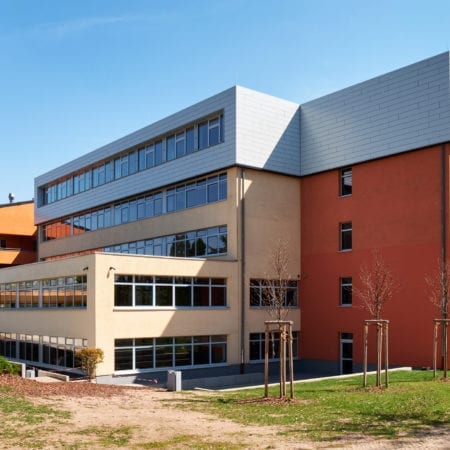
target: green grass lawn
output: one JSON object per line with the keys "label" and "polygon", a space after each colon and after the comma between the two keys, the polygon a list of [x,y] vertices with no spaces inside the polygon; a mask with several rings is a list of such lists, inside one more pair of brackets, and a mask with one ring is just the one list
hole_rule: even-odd
{"label": "green grass lawn", "polygon": [[217,396],[192,400],[188,405],[245,424],[273,425],[280,427],[280,433],[294,437],[315,440],[330,440],[351,434],[360,434],[386,438],[413,436],[422,431],[435,427],[450,426],[450,382],[433,381],[431,372],[423,371],[401,371],[390,373],[390,386],[386,388],[374,388],[375,381],[373,376],[368,377],[370,387],[362,388],[362,376],[347,378],[295,384],[295,400],[281,402],[276,399],[279,391],[278,387],[271,388],[269,394],[274,401],[263,401],[263,389],[252,389],[232,392]]}

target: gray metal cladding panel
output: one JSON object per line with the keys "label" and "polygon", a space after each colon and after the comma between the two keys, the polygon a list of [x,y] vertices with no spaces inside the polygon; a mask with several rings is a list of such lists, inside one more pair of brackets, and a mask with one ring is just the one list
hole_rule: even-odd
{"label": "gray metal cladding panel", "polygon": [[236,114],[237,130],[236,136],[237,148],[237,162],[247,166],[294,175],[300,175],[300,124],[299,105],[294,103],[244,88],[238,86],[236,100],[237,110]]}
{"label": "gray metal cladding panel", "polygon": [[390,155],[450,140],[450,130],[449,51],[436,56],[301,105],[300,110],[301,136],[301,174],[305,175],[367,160]]}
{"label": "gray metal cladding panel", "polygon": [[123,178],[79,194],[36,209],[35,214],[35,223],[42,223],[99,206],[112,203],[127,197],[141,194],[146,191],[159,189],[160,187],[170,185],[190,178],[202,176],[203,174],[234,165],[235,158],[234,153],[235,148],[232,142],[225,142],[147,170]]}
{"label": "gray metal cladding panel", "polygon": [[236,88],[233,87],[152,124],[134,132],[100,148],[90,152],[82,156],[48,172],[39,176],[35,180],[35,187],[41,186],[59,178],[113,156],[118,153],[177,129],[203,117],[220,110],[224,110],[225,132],[225,140],[230,139],[230,136],[234,136],[233,131],[235,118],[235,96]]}

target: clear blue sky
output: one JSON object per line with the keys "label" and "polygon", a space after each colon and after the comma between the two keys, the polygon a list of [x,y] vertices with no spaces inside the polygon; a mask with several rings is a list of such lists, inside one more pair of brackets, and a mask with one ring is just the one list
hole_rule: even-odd
{"label": "clear blue sky", "polygon": [[8,202],[8,192],[15,192],[17,201],[30,200],[34,194],[34,177],[205,98],[237,84],[300,103],[448,50],[450,45],[450,0],[444,0],[160,0],[0,0],[0,152],[2,160],[0,180],[0,203]]}

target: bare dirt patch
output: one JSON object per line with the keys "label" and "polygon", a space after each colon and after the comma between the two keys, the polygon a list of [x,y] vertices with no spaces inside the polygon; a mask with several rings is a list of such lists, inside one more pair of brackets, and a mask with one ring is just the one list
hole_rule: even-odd
{"label": "bare dirt patch", "polygon": [[[279,427],[245,426],[207,414],[178,407],[180,403],[216,394],[208,392],[193,392],[173,393],[160,389],[99,385],[85,382],[75,383],[40,383],[15,377],[0,376],[0,396],[8,390],[18,393],[36,405],[44,405],[55,410],[69,411],[69,417],[61,418],[50,416],[43,422],[25,425],[18,435],[3,433],[0,447],[6,449],[40,448],[47,449],[99,449],[112,448],[145,449],[161,448],[168,449],[287,449],[342,448],[374,449],[387,448],[450,448],[450,431],[440,430],[439,434],[431,433],[420,438],[391,441],[381,441],[371,438],[344,436],[342,440],[332,443],[316,443],[295,440],[288,434],[279,435],[284,430]],[[5,422],[11,419],[6,412],[0,412],[0,421]]]}

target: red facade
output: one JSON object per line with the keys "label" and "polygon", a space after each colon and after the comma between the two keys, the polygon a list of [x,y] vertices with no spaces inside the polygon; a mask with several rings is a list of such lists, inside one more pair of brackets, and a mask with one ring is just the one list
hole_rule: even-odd
{"label": "red facade", "polygon": [[[340,361],[342,351],[341,342],[342,333],[353,333],[353,363],[361,363],[363,358],[363,320],[371,318],[354,292],[351,306],[341,306],[341,279],[351,277],[353,287],[361,287],[359,277],[361,266],[372,264],[374,250],[379,251],[384,262],[389,265],[399,285],[399,289],[383,309],[382,318],[390,320],[390,364],[403,366],[427,367],[432,365],[433,333],[433,319],[439,317],[439,311],[430,301],[424,276],[431,275],[437,264],[441,249],[441,166],[444,166],[445,193],[444,198],[446,234],[448,237],[448,172],[450,145],[446,144],[359,164],[352,167],[352,193],[346,196],[340,196],[341,170],[334,170],[301,178],[301,255],[303,279],[300,291],[300,301],[302,312],[302,323],[300,351],[302,358],[310,360]],[[341,223],[351,224],[352,241],[351,250],[340,250]],[[368,354],[371,363],[375,361],[374,350]]]}

